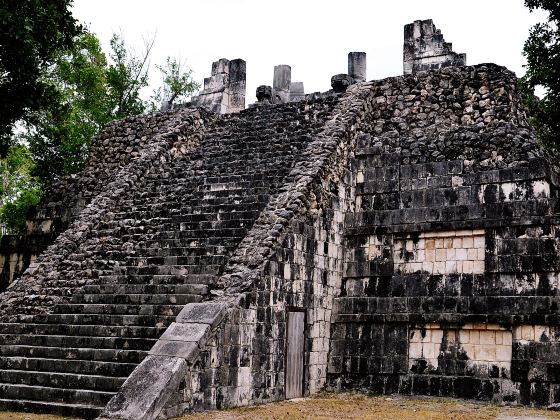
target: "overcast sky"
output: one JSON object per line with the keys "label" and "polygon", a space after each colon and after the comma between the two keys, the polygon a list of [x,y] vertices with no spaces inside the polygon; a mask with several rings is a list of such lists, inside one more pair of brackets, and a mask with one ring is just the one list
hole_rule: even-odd
{"label": "overcast sky", "polygon": [[127,44],[139,53],[142,49],[143,39],[157,35],[152,54],[151,84],[155,87],[161,82],[153,64],[162,64],[167,56],[179,57],[185,60],[199,82],[210,75],[211,63],[222,57],[230,59],[241,58],[247,62],[247,104],[255,101],[255,88],[262,84],[272,85],[273,67],[279,64],[289,64],[292,69],[292,81],[303,81],[306,93],[329,90],[331,75],[347,72],[347,52],[364,50],[367,54],[367,80],[402,75],[403,26],[415,20],[432,18],[437,28],[441,30],[447,42],[452,42],[454,51],[467,54],[467,65],[491,62],[506,66],[520,76],[524,73],[522,47],[531,26],[545,17],[543,13],[530,13],[523,5],[523,0],[394,0],[390,1],[358,0],[156,0],[74,0],[74,16],[82,22],[87,23],[100,39],[105,51],[109,51],[109,40],[113,32],[122,33]]}

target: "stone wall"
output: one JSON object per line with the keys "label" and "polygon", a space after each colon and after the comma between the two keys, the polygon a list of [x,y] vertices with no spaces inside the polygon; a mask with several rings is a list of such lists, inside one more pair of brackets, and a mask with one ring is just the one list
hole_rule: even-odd
{"label": "stone wall", "polygon": [[[158,172],[158,166],[169,159],[187,154],[196,144],[203,134],[204,124],[212,122],[212,117],[203,111],[196,109],[186,109],[181,111],[164,114],[160,117],[176,124],[161,134],[156,133],[139,153],[136,159],[109,162],[107,169],[107,177],[100,176],[97,183],[85,172],[84,177],[74,183],[60,183],[71,188],[84,184],[84,193],[91,192],[92,196],[88,198],[89,204],[70,222],[70,226],[50,245],[24,273],[11,284],[7,291],[0,295],[1,320],[13,319],[22,314],[40,313],[52,311],[54,304],[68,301],[77,288],[94,281],[99,275],[115,265],[115,261],[107,258],[107,250],[101,246],[98,236],[106,237],[106,233],[99,227],[104,221],[114,219],[125,197],[125,193],[132,194],[143,187],[145,182],[154,176],[147,176],[152,172]],[[125,238],[123,234],[112,236],[116,249],[122,249]],[[92,251],[99,247],[98,251],[106,257],[86,259],[85,255],[96,255]],[[126,132],[131,128],[124,124],[122,129]],[[103,171],[103,165],[97,165],[97,171]],[[73,195],[60,195],[69,200]]]}
{"label": "stone wall", "polygon": [[[237,113],[211,116],[202,110],[182,108],[142,120],[136,130],[125,123],[113,127],[121,157],[110,160],[104,176],[100,164],[109,144],[109,136],[92,153],[92,165],[60,197],[71,197],[74,186],[84,186],[85,195],[45,207],[74,209],[76,215],[58,218],[70,226],[0,298],[0,333],[7,344],[0,344],[0,368],[24,361],[19,345],[28,339],[34,351],[48,341],[49,352],[64,351],[66,343],[90,347],[102,342],[109,357],[125,357],[134,370],[124,383],[107,374],[112,388],[101,395],[96,382],[69,394],[75,397],[100,396],[91,410],[99,413],[101,403],[108,401],[102,419],[166,418],[196,411],[275,401],[286,397],[288,320],[293,312],[304,313],[302,395],[310,395],[326,388],[473,398],[498,402],[544,405],[560,401],[558,342],[560,259],[557,164],[542,152],[526,119],[513,72],[492,64],[455,68],[445,54],[454,54],[431,23],[421,22],[419,40],[429,46],[418,65],[441,49],[445,56],[432,70],[364,83],[363,54],[352,56],[350,75],[341,75],[336,90],[305,97],[290,103],[291,83],[275,83],[284,103],[272,103],[273,90],[263,86],[260,105]],[[208,103],[223,107],[227,91],[212,88],[228,85],[232,62],[219,60],[207,85]],[[34,375],[22,368],[16,381],[1,388],[15,399],[24,378],[34,384]],[[138,140],[137,156],[126,161],[128,142]],[[37,228],[47,233],[58,223],[48,217]],[[3,352],[16,354],[4,366]],[[93,367],[106,362],[89,355]],[[51,337],[52,331],[64,330],[69,335]],[[70,384],[75,378],[68,371],[63,376]],[[139,346],[139,353],[129,353],[129,345]],[[13,330],[26,332],[25,339],[15,335]]]}
{"label": "stone wall", "polygon": [[431,19],[427,20],[417,20],[410,24],[405,25],[404,32],[403,65],[405,74],[415,73],[419,71],[433,70],[453,66],[466,66],[466,54],[458,54],[452,51],[452,44],[445,41],[441,32],[436,28]]}
{"label": "stone wall", "polygon": [[20,235],[4,235],[0,240],[0,250],[1,272],[0,291],[5,290],[9,283],[21,275],[33,260],[53,242],[59,234],[66,230],[83,209],[112,182],[115,181],[120,170],[140,159],[147,149],[155,136],[173,132],[179,128],[192,110],[184,109],[177,111],[171,111],[149,115],[141,115],[110,123],[91,142],[89,155],[86,166],[79,174],[64,177],[45,190],[41,202],[29,211],[27,218],[27,233]]}
{"label": "stone wall", "polygon": [[[335,299],[328,383],[334,388],[366,389],[382,393],[425,394],[544,405],[558,402],[558,387],[552,374],[559,361],[552,340],[536,338],[557,322],[556,278],[560,268],[558,260],[556,177],[548,160],[544,157],[527,125],[516,91],[514,75],[494,65],[448,69],[380,82],[376,108],[361,129],[355,163],[357,174],[357,213],[346,216],[347,253],[340,297]],[[539,356],[533,359],[523,350],[539,345]],[[525,331],[528,341],[521,346],[519,336]],[[540,357],[547,363],[535,366]]]}
{"label": "stone wall", "polygon": [[222,58],[212,64],[211,76],[204,79],[204,88],[197,96],[193,97],[192,102],[189,106],[198,106],[219,114],[223,114],[242,111],[245,107],[246,81],[246,65],[245,61],[241,59],[229,60]]}
{"label": "stone wall", "polygon": [[[353,88],[353,94],[343,97],[332,112],[338,117],[329,121],[302,153],[305,158],[296,164],[285,184],[271,200],[251,230],[241,242],[225,269],[220,282],[223,295],[219,294],[212,304],[227,306],[227,314],[210,335],[192,333],[193,339],[183,338],[176,351],[158,351],[158,345],[166,347],[170,344],[155,344],[152,357],[175,357],[185,370],[167,369],[159,375],[156,367],[150,368],[148,359],[138,367],[138,376],[133,375],[103,413],[102,418],[131,418],[145,412],[140,395],[153,395],[154,406],[162,407],[160,414],[151,411],[148,418],[176,416],[193,410],[221,408],[279,400],[285,397],[286,318],[291,311],[305,311],[304,371],[302,375],[303,395],[310,395],[323,389],[326,382],[331,318],[333,299],[339,292],[343,266],[343,215],[354,209],[355,179],[348,167],[355,145],[355,124],[362,119],[369,102],[370,85]],[[147,372],[158,377],[158,383],[180,384],[177,391],[170,393],[171,387],[162,385],[157,392],[137,392]],[[194,324],[200,317],[192,312],[189,319]],[[196,351],[186,355],[184,349],[194,347]],[[207,303],[196,304],[202,311]]]}

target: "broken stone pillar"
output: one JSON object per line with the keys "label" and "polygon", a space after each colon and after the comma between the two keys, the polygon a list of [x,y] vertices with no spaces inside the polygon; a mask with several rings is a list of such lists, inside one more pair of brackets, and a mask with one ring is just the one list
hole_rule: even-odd
{"label": "broken stone pillar", "polygon": [[256,96],[259,103],[260,104],[270,104],[273,102],[272,89],[270,86],[264,85],[262,85],[257,87],[256,92]]}
{"label": "broken stone pillar", "polygon": [[409,74],[421,71],[436,69],[452,66],[466,66],[466,54],[458,54],[452,51],[452,43],[446,43],[440,30],[436,28],[431,19],[427,20],[418,20],[410,24],[405,25],[404,30],[403,66],[404,74]]}
{"label": "broken stone pillar", "polygon": [[353,78],[356,83],[358,83],[366,81],[366,52],[350,52],[348,55],[348,72],[349,76]]}
{"label": "broken stone pillar", "polygon": [[336,93],[340,93],[345,92],[350,85],[354,82],[352,77],[351,77],[347,74],[338,74],[331,77],[331,86]]}
{"label": "broken stone pillar", "polygon": [[273,88],[274,103],[286,103],[290,101],[291,70],[291,67],[288,65],[279,65],[274,67]]}
{"label": "broken stone pillar", "polygon": [[197,97],[194,97],[192,101],[194,105],[203,107],[213,112],[223,114],[233,112],[237,112],[245,108],[246,75],[246,64],[244,60],[238,59],[230,61],[226,59],[220,59],[212,64],[212,72],[210,77],[204,79],[204,88]]}
{"label": "broken stone pillar", "polygon": [[229,108],[228,112],[239,112],[245,108],[246,78],[246,64],[244,60],[240,59],[236,59],[231,61],[230,60],[229,83]]}
{"label": "broken stone pillar", "polygon": [[290,100],[291,102],[303,100],[305,97],[304,89],[304,85],[303,82],[292,82],[290,86]]}

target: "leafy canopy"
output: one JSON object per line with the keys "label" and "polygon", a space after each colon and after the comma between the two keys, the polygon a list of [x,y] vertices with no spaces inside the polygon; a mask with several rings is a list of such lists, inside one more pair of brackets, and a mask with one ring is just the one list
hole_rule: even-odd
{"label": "leafy canopy", "polygon": [[1,180],[0,191],[0,221],[8,227],[8,231],[12,231],[21,232],[25,230],[25,217],[29,207],[38,203],[40,198],[40,186],[37,181],[31,174],[34,164],[30,156],[29,151],[25,145],[15,145],[10,148],[5,158],[0,159],[0,176]]}
{"label": "leafy canopy", "polygon": [[[158,109],[161,103],[165,109],[178,101],[184,100],[200,86],[192,78],[190,70],[185,70],[178,60],[168,58],[165,66],[157,66],[163,77],[161,86],[147,102],[141,98],[141,90],[148,86],[149,58],[154,39],[145,43],[145,51],[139,56],[130,52],[121,36],[115,34],[111,40],[111,50],[107,59],[95,34],[85,29],[73,39],[71,47],[55,52],[51,64],[42,68],[38,81],[45,87],[41,107],[28,113],[20,123],[20,128],[11,140],[12,147],[7,149],[7,153],[26,153],[25,177],[29,182],[15,184],[13,191],[0,190],[0,218],[12,228],[18,230],[24,226],[27,208],[38,200],[41,188],[52,183],[61,177],[79,172],[84,167],[87,160],[91,139],[110,121]],[[18,173],[15,165],[9,165],[4,173]]]}
{"label": "leafy canopy", "polygon": [[152,97],[152,109],[157,108],[157,104],[161,104],[161,109],[167,109],[177,102],[181,101],[185,101],[202,86],[192,78],[192,69],[185,70],[184,65],[181,61],[175,58],[167,57],[165,66],[158,65],[156,66],[163,78],[163,86],[157,89]]}
{"label": "leafy canopy", "polygon": [[[542,9],[548,13],[547,22],[536,24],[531,30],[528,38],[524,46],[523,53],[527,60],[527,71],[525,76],[521,81],[525,102],[529,110],[531,123],[536,126],[538,138],[546,146],[556,149],[560,148],[560,16],[560,2],[556,0],[525,0],[525,5],[531,10]],[[545,96],[540,100],[533,95],[534,89],[539,86],[545,89]]]}
{"label": "leafy canopy", "polygon": [[42,71],[52,63],[58,52],[72,46],[72,40],[81,32],[81,27],[72,16],[70,10],[72,0],[3,0],[0,4],[0,99],[0,156],[5,156],[9,147],[14,125],[18,120],[25,119],[29,112],[40,109],[52,96],[46,83],[41,77]]}

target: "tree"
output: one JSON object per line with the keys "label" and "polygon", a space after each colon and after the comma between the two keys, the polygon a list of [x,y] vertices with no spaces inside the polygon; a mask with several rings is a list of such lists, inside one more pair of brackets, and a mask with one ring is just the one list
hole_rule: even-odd
{"label": "tree", "polygon": [[107,73],[107,80],[114,118],[123,118],[132,115],[143,113],[148,105],[140,98],[140,90],[148,85],[149,58],[155,39],[145,40],[145,49],[144,54],[140,57],[136,57],[127,50],[122,36],[114,34],[111,40],[111,52],[110,57],[113,62],[109,67]]}
{"label": "tree", "polygon": [[200,84],[193,80],[192,75],[192,69],[185,70],[184,65],[181,61],[175,58],[167,57],[165,66],[156,66],[162,75],[163,81],[163,86],[158,88],[154,93],[152,105],[153,111],[160,105],[162,110],[169,109],[177,101],[186,101],[195,92],[200,88]]}
{"label": "tree", "polygon": [[107,82],[107,60],[101,49],[99,41],[94,34],[85,31],[75,39],[72,49],[58,55],[54,64],[45,70],[42,77],[50,92],[50,99],[43,108],[31,114],[25,125],[25,131],[17,136],[19,141],[29,144],[31,153],[36,164],[32,172],[46,185],[61,176],[75,173],[82,169],[85,163],[91,138],[98,133],[102,126],[113,119],[112,104],[109,97]]}
{"label": "tree", "polygon": [[[102,50],[98,38],[85,28],[72,42],[71,48],[58,51],[53,58],[53,64],[44,67],[38,80],[44,87],[44,96],[41,108],[28,113],[11,143],[19,147],[30,146],[25,149],[33,164],[27,166],[27,172],[34,185],[18,184],[9,197],[5,191],[0,191],[0,219],[12,227],[20,229],[25,225],[25,215],[29,206],[35,204],[43,187],[52,183],[61,177],[79,172],[85,166],[91,140],[107,122],[148,111],[153,105],[141,98],[140,93],[148,84],[149,57],[154,40],[146,41],[143,55],[137,56],[129,52],[122,37],[115,34],[111,40],[111,50],[108,60]],[[171,104],[199,87],[192,79],[190,70],[184,71],[177,60],[168,59],[165,67],[158,67],[164,76],[164,86],[158,89]]]}
{"label": "tree", "polygon": [[148,44],[146,52],[139,58],[129,53],[122,37],[114,35],[111,40],[110,64],[107,59],[96,36],[85,29],[74,41],[73,48],[58,55],[54,64],[44,71],[43,78],[48,85],[51,97],[46,106],[32,114],[25,127],[25,131],[19,136],[21,141],[28,143],[33,157],[36,163],[33,173],[39,177],[44,184],[49,184],[61,176],[72,174],[82,169],[87,159],[90,141],[104,125],[113,120],[141,113],[146,110],[147,103],[140,98],[140,90],[147,85],[148,58],[153,41]]}
{"label": "tree", "polygon": [[70,10],[72,0],[3,0],[0,6],[0,96],[4,100],[0,101],[0,156],[6,156],[14,125],[19,120],[24,119],[29,112],[40,109],[51,97],[45,82],[41,77],[43,69],[50,65],[58,52],[71,46],[74,38],[82,29],[72,16]]}
{"label": "tree", "polygon": [[40,198],[40,186],[38,182],[31,174],[34,164],[30,156],[29,151],[25,145],[15,145],[10,148],[7,153],[5,158],[0,159],[0,175],[1,179],[0,192],[0,221],[11,231],[21,232],[25,230],[25,223],[27,211],[30,206],[38,203]]}
{"label": "tree", "polygon": [[[560,147],[560,25],[560,3],[556,0],[525,0],[525,6],[531,10],[542,9],[549,13],[547,22],[536,24],[530,31],[529,37],[525,43],[523,53],[527,60],[527,71],[525,76],[521,81],[521,86],[524,96],[524,101],[528,108],[531,122],[536,128],[539,140],[546,146],[557,149]],[[545,89],[544,97],[539,99],[533,95],[534,89],[539,86]]]}

